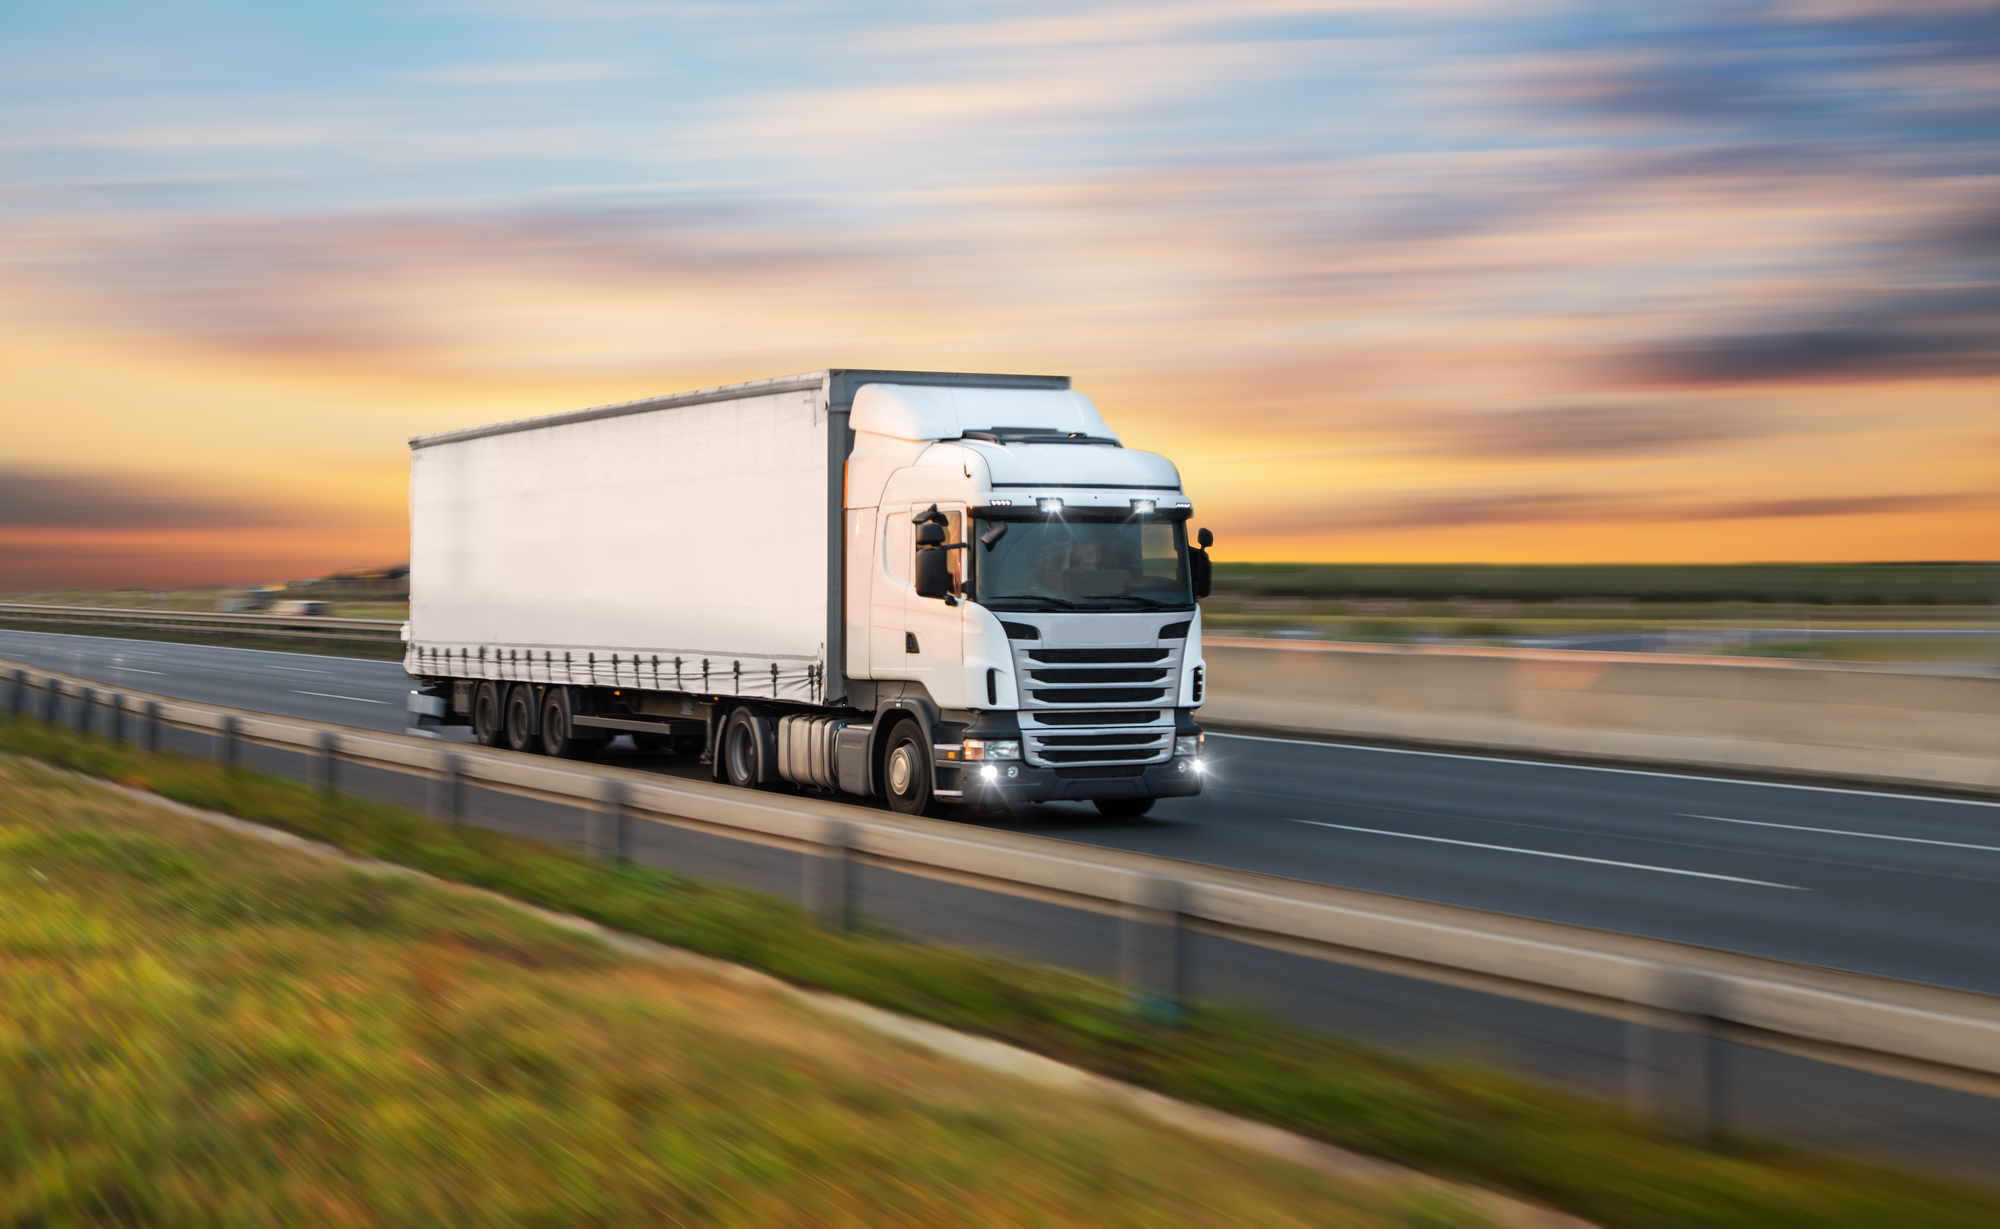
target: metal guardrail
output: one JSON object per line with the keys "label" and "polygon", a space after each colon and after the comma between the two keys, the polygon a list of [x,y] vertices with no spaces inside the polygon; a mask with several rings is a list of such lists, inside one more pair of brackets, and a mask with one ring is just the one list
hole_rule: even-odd
{"label": "metal guardrail", "polygon": [[1171,1015],[1183,994],[1183,936],[1189,932],[1628,1022],[1628,1081],[1637,1110],[1703,1134],[1713,1127],[1720,1075],[1715,1043],[1732,1042],[1951,1089],[2000,1098],[2000,997],[1282,878],[945,822],[904,817],[807,797],[752,793],[728,787],[203,705],[150,695],[105,690],[89,680],[19,669],[0,670],[7,710],[55,723],[67,708],[69,724],[156,748],[163,727],[213,736],[217,757],[233,764],[250,743],[305,754],[317,788],[338,789],[344,765],[359,765],[425,777],[432,818],[453,823],[467,817],[465,784],[578,808],[592,855],[622,860],[633,824],[656,823],[797,851],[805,855],[802,900],[824,924],[843,928],[859,905],[852,867],[865,865],[1120,917],[1121,973],[1140,1008]]}
{"label": "metal guardrail", "polygon": [[62,606],[30,603],[0,603],[0,622],[19,623],[23,622],[164,631],[192,631],[243,636],[339,641],[400,642],[403,621],[338,618],[323,616],[189,612],[142,609]]}

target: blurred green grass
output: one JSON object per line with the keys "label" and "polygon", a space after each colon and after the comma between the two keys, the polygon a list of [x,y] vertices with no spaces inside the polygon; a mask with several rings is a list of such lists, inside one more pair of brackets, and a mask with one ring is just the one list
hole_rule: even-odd
{"label": "blurred green grass", "polygon": [[[1396,1229],[1428,1206],[1421,1189],[1355,1186],[1194,1141],[1097,1103],[1062,1098],[882,1042],[779,997],[694,971],[648,967],[494,902],[306,858],[78,785],[20,760],[0,757],[0,1223],[11,1226],[530,1225],[1153,1225],[1165,1222]],[[1435,1224],[1485,1224],[1452,1211]]]}
{"label": "blurred green grass", "polygon": [[1605,1225],[1645,1229],[1706,1226],[1988,1227],[2000,1223],[2000,1193],[1740,1137],[1711,1153],[1637,1128],[1619,1108],[1465,1065],[1425,1064],[1395,1058],[1242,1011],[1195,1004],[1179,1028],[1156,1027],[1130,1016],[1117,986],[1044,966],[906,941],[877,931],[840,935],[818,929],[790,902],[646,868],[601,866],[560,850],[470,826],[440,827],[403,808],[347,797],[324,798],[288,781],[177,756],[151,755],[19,718],[0,718],[0,750],[55,763],[430,872],[914,1016],[1011,1042],[1114,1077],[1426,1169],[1545,1202]]}

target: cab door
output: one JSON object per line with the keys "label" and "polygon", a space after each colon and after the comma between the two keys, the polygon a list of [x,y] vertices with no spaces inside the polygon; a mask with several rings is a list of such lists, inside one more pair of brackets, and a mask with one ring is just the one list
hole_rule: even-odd
{"label": "cab door", "polygon": [[[952,605],[942,599],[918,597],[914,587],[915,537],[911,517],[932,505],[925,503],[921,509],[914,507],[900,515],[908,548],[903,573],[912,579],[905,587],[905,678],[923,682],[932,699],[943,708],[966,708],[963,651],[964,606],[962,596]],[[965,506],[939,503],[938,509],[946,518],[946,544],[963,542],[967,520]],[[964,582],[967,550],[961,549],[947,552],[955,595]]]}
{"label": "cab door", "polygon": [[914,514],[908,505],[885,504],[881,507],[873,543],[874,562],[869,607],[870,676],[876,679],[902,679],[907,677],[905,609],[913,597],[914,529],[910,517]]}

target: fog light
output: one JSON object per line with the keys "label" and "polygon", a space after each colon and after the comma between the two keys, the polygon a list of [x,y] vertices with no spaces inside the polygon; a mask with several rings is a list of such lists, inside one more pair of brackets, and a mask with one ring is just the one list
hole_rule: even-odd
{"label": "fog light", "polygon": [[1194,760],[1194,768],[1197,773],[1205,773],[1205,763],[1200,760]]}
{"label": "fog light", "polygon": [[1006,768],[1006,775],[1009,779],[1013,779],[1017,778],[1019,774],[1019,770],[1018,766],[1011,765]]}
{"label": "fog light", "polygon": [[1060,497],[1038,497],[1037,502],[1038,509],[1043,515],[1054,516],[1059,515],[1063,512],[1064,502]]}
{"label": "fog light", "polygon": [[998,769],[991,765],[985,765],[980,770],[980,776],[982,780],[989,783],[998,779]]}
{"label": "fog light", "polygon": [[1184,760],[1176,761],[1176,768],[1178,772],[1185,773],[1189,771],[1190,767],[1189,761]]}

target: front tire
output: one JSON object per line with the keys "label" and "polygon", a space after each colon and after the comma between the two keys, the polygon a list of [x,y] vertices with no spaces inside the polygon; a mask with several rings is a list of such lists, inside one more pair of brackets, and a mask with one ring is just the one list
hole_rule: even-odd
{"label": "front tire", "polygon": [[1101,815],[1111,819],[1128,820],[1140,818],[1147,814],[1154,804],[1155,800],[1151,798],[1121,798],[1095,800],[1094,805]]}
{"label": "front tire", "polygon": [[905,721],[898,724],[891,736],[883,764],[882,781],[884,794],[892,811],[908,815],[926,815],[932,812],[934,804],[932,789],[931,750],[920,727],[914,722]]}

